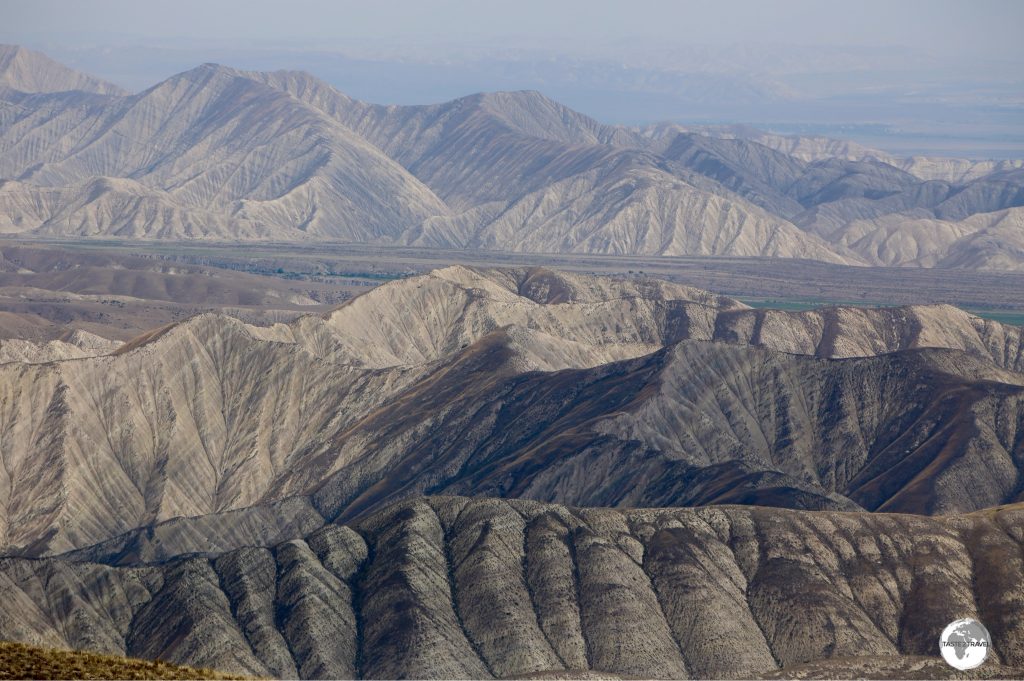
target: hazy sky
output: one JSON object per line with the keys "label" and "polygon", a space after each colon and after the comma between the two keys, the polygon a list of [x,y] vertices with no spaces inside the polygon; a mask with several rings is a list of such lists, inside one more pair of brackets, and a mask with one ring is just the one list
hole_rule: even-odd
{"label": "hazy sky", "polygon": [[175,0],[0,0],[0,30],[8,40],[20,34],[35,40],[59,37],[85,43],[117,36],[214,41],[317,41],[319,47],[344,47],[345,40],[450,44],[503,39],[512,48],[520,41],[535,46],[566,47],[647,39],[676,44],[786,43],[790,44],[897,45],[963,55],[1017,59],[1024,55],[1024,3],[1020,0],[674,0],[639,0],[600,2],[593,0],[520,0],[503,2],[459,0],[406,1],[392,0]]}

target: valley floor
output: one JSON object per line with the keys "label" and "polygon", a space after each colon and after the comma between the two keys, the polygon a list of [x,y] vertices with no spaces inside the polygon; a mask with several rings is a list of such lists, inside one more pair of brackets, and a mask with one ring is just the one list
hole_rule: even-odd
{"label": "valley floor", "polygon": [[713,256],[658,257],[519,253],[479,250],[454,250],[335,242],[301,243],[228,243],[211,241],[169,242],[130,240],[0,240],[0,246],[18,244],[83,254],[102,254],[112,256],[140,256],[175,262],[206,265],[286,279],[348,286],[353,294],[382,282],[454,264],[482,267],[545,267],[568,271],[608,275],[649,275],[739,298],[747,302],[764,302],[760,306],[787,309],[786,304],[910,305],[946,303],[1010,324],[1024,320],[1024,273],[899,267],[859,267],[781,258],[744,258]]}

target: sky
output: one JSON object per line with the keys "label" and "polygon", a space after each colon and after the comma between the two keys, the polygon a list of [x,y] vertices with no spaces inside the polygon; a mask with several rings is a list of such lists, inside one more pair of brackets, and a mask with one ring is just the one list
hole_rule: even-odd
{"label": "sky", "polygon": [[164,40],[239,41],[315,41],[318,45],[343,47],[346,40],[446,44],[503,39],[509,44],[568,48],[605,43],[653,40],[659,42],[721,45],[752,42],[813,45],[902,46],[974,57],[1020,59],[1024,53],[1024,3],[1019,0],[747,0],[635,0],[615,2],[588,0],[519,0],[512,2],[453,0],[294,0],[270,2],[263,0],[0,0],[3,34],[66,36],[85,42],[118,35]]}

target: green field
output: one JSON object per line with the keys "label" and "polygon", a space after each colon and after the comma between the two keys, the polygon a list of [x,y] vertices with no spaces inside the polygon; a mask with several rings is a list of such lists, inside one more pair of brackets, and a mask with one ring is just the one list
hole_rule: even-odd
{"label": "green field", "polygon": [[[841,301],[792,300],[757,299],[740,298],[741,302],[758,309],[774,309],[786,311],[804,311],[827,307],[842,306],[870,308],[891,307],[895,305],[869,302]],[[968,312],[979,317],[996,321],[1005,324],[1020,326],[1024,326],[1024,313],[1019,312],[971,308],[965,308]]]}
{"label": "green field", "polygon": [[995,311],[989,310],[972,310],[967,311],[980,317],[1000,322],[1006,324],[1020,326],[1024,326],[1024,313]]}
{"label": "green field", "polygon": [[740,297],[739,300],[750,307],[761,309],[774,309],[788,311],[803,311],[836,306],[861,307],[871,308],[896,306],[892,304],[869,303],[861,301],[832,301],[798,300],[754,299]]}

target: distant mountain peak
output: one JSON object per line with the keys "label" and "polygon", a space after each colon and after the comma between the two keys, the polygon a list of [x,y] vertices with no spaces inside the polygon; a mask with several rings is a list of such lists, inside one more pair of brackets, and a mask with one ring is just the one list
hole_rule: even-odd
{"label": "distant mountain peak", "polygon": [[562,108],[564,106],[537,90],[498,90],[496,91],[487,91],[468,96],[467,99],[478,99],[482,102],[491,103],[506,103],[510,102],[525,103],[534,103],[541,102]]}
{"label": "distant mountain peak", "polygon": [[153,87],[159,87],[162,83],[172,82],[180,80],[188,80],[194,82],[199,82],[208,80],[217,77],[233,78],[240,77],[244,77],[245,73],[231,67],[212,62],[208,62],[173,75]]}
{"label": "distant mountain peak", "polygon": [[115,95],[124,95],[126,91],[114,84],[74,70],[55,61],[44,54],[31,50],[19,45],[0,45],[0,85],[24,92],[33,93],[45,93],[71,91],[82,91],[96,94]]}

